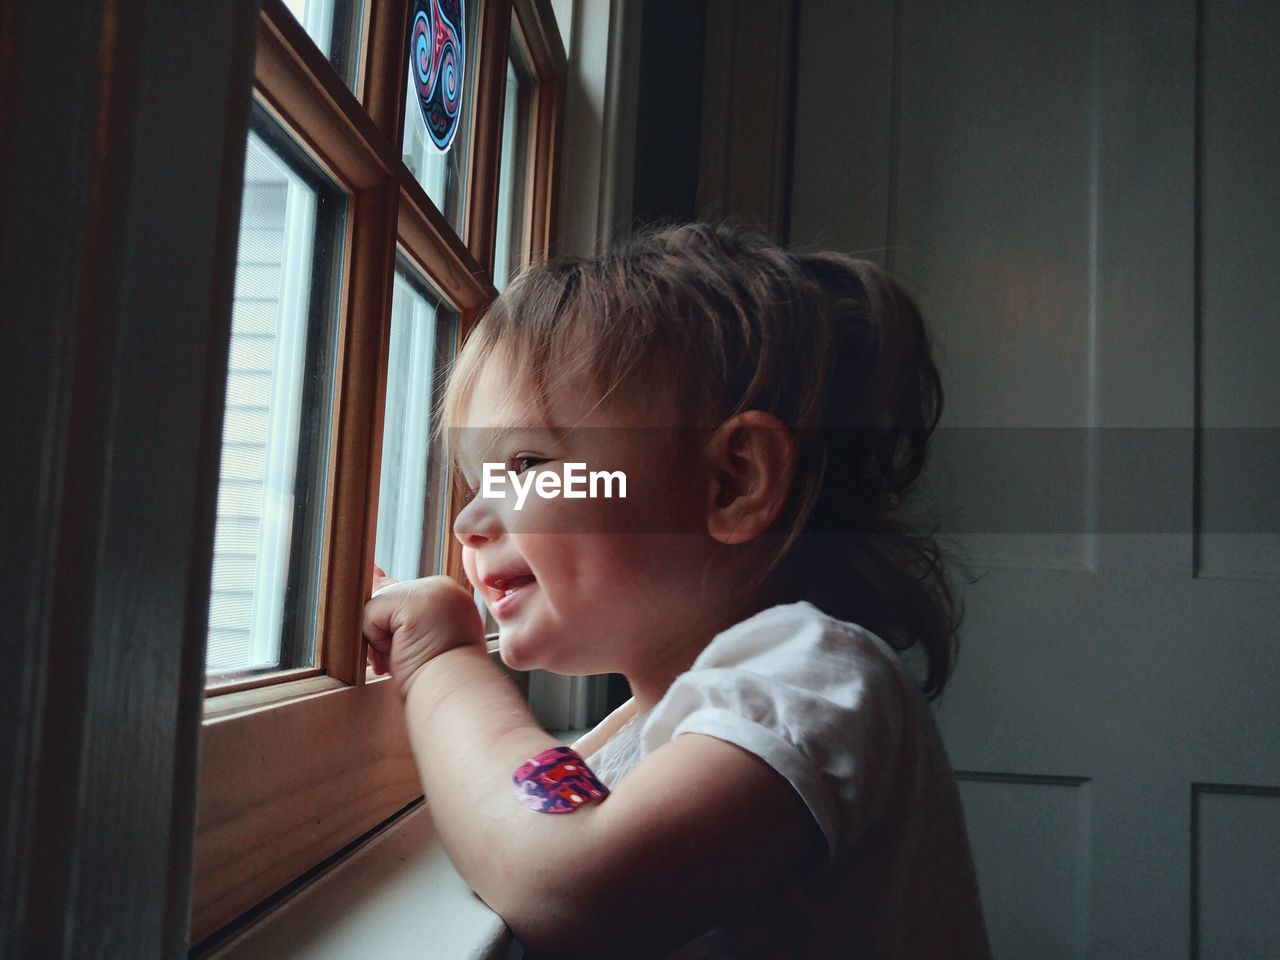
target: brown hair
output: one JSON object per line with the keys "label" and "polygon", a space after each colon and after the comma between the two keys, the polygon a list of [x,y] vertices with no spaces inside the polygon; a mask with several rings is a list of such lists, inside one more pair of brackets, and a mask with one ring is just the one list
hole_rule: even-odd
{"label": "brown hair", "polygon": [[941,692],[954,667],[961,621],[933,531],[923,534],[895,515],[925,464],[926,443],[941,416],[944,394],[922,317],[910,296],[874,263],[833,252],[793,255],[761,236],[732,226],[696,224],[651,227],[596,258],[562,257],[526,270],[497,299],[462,348],[441,405],[440,428],[455,424],[481,366],[498,351],[518,365],[514,376],[531,375],[542,397],[561,379],[586,371],[603,398],[661,370],[670,372],[661,386],[676,398],[677,408],[718,422],[747,409],[763,410],[784,422],[797,441],[796,474],[780,526],[787,536],[762,578],[775,570],[791,595],[809,600],[832,616],[859,624],[903,652],[917,643],[928,664],[922,690],[930,699]]}

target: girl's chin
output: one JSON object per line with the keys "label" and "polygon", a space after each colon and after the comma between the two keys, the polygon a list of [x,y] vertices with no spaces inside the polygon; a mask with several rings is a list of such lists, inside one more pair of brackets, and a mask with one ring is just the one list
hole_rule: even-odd
{"label": "girl's chin", "polygon": [[585,676],[612,671],[587,652],[573,644],[566,644],[564,628],[555,624],[544,622],[530,622],[521,616],[499,626],[498,651],[502,662],[510,669],[523,672],[538,669],[566,676]]}
{"label": "girl's chin", "polygon": [[541,667],[534,646],[521,636],[522,631],[515,629],[508,630],[504,628],[499,631],[499,653],[504,664],[512,670],[526,671]]}
{"label": "girl's chin", "polygon": [[575,669],[577,665],[565,663],[562,656],[568,651],[560,650],[560,658],[548,657],[549,649],[546,644],[516,628],[502,630],[499,635],[499,653],[503,663],[510,669],[523,672],[538,669],[565,676],[581,676],[590,675],[591,671]]}

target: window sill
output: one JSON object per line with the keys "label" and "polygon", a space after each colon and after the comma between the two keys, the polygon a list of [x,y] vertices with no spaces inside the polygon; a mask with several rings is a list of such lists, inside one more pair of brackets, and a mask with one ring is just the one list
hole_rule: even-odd
{"label": "window sill", "polygon": [[[345,960],[362,955],[387,960],[424,957],[496,960],[523,955],[502,919],[475,895],[451,864],[438,841],[426,805],[419,806],[306,884],[200,960],[276,960],[282,956],[307,960]],[[586,731],[552,731],[562,742],[572,742]]]}
{"label": "window sill", "polygon": [[475,895],[451,864],[438,841],[426,805],[420,805],[252,923],[205,960],[253,960],[286,957],[314,960],[349,960],[353,957],[404,958],[502,958],[513,938],[500,917]]}

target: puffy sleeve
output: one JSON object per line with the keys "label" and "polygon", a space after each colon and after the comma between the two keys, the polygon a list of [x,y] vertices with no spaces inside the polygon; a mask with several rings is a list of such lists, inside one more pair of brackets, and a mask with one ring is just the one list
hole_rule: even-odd
{"label": "puffy sleeve", "polygon": [[903,685],[905,676],[894,652],[870,631],[829,617],[807,602],[773,607],[718,634],[687,671],[679,675],[644,720],[640,734],[642,756],[684,733],[703,733],[735,744],[763,759],[791,784],[807,805],[828,842],[828,866],[864,832],[880,813],[897,780],[905,775],[904,734],[911,705]]}

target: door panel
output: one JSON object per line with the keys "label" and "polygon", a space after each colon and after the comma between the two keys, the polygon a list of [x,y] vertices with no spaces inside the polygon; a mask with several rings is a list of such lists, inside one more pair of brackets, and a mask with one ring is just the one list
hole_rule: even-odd
{"label": "door panel", "polygon": [[[1280,957],[1280,912],[1274,909],[1280,841],[1280,723],[1272,692],[1280,686],[1280,380],[1280,277],[1273,264],[1280,245],[1280,85],[1280,7],[1262,2],[1070,4],[1020,0],[976,4],[931,0],[850,5],[804,0],[799,17],[796,131],[790,233],[795,248],[857,251],[889,266],[916,296],[933,334],[948,401],[924,484],[925,503],[985,578],[966,589],[958,671],[936,709],[966,807],[993,948],[1003,958]],[[850,56],[872,48],[893,56]]]}

